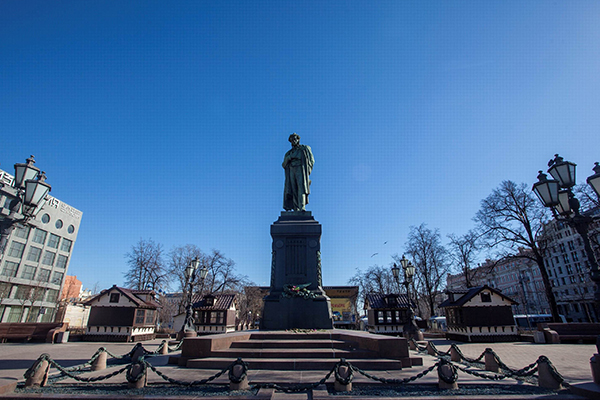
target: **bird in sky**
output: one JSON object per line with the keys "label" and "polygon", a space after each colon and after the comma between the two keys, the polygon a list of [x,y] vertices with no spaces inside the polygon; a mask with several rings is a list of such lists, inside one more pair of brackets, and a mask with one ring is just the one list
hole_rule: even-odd
{"label": "bird in sky", "polygon": [[375,256],[376,255],[378,255],[378,253],[375,253],[371,255],[371,258]]}

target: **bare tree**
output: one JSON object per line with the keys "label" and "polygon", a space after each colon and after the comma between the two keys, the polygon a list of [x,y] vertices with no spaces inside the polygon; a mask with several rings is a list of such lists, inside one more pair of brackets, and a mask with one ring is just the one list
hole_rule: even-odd
{"label": "bare tree", "polygon": [[428,308],[429,316],[435,315],[435,308],[437,300],[444,283],[445,276],[448,271],[447,252],[441,243],[440,231],[428,229],[424,223],[417,227],[411,225],[406,246],[407,252],[410,256],[415,267],[414,287],[416,291],[425,301]]}
{"label": "bare tree", "polygon": [[[543,237],[543,228],[548,219],[547,211],[539,202],[526,184],[517,184],[511,181],[505,181],[486,198],[481,203],[481,207],[474,219],[484,233],[483,237],[489,247],[501,249],[501,257],[529,258],[538,265],[542,278],[551,313],[555,322],[560,322],[556,301],[548,274],[544,263],[545,241]],[[509,256],[508,253],[513,253],[521,247],[530,251],[520,252],[516,255]]]}
{"label": "bare tree", "polygon": [[368,267],[364,272],[358,268],[355,274],[348,280],[348,284],[360,287],[358,298],[364,302],[367,294],[374,293],[388,294],[397,292],[397,288],[394,281],[390,268],[376,265]]}
{"label": "bare tree", "polygon": [[464,236],[459,236],[452,234],[447,236],[450,240],[450,247],[449,256],[458,269],[465,277],[466,288],[470,288],[474,286],[474,279],[477,271],[472,269],[472,267],[476,261],[476,257],[480,249],[480,245],[479,241],[480,237],[475,231],[468,231]]}
{"label": "bare tree", "polygon": [[239,293],[238,298],[238,308],[239,322],[251,325],[263,314],[263,295],[260,288],[251,283],[250,286],[246,286],[243,292]]}
{"label": "bare tree", "polygon": [[213,293],[241,292],[248,282],[247,277],[235,274],[235,263],[233,260],[226,258],[220,251],[212,249],[211,254],[205,256],[203,261],[205,266],[208,268],[208,274],[206,278],[205,287],[208,292]]}
{"label": "bare tree", "polygon": [[125,274],[125,285],[129,288],[139,290],[157,290],[166,288],[168,283],[167,276],[162,259],[163,249],[161,244],[155,242],[151,239],[140,239],[138,243],[132,246],[131,252],[126,254],[129,269]]}
{"label": "bare tree", "polygon": [[102,289],[100,286],[100,282],[98,281],[96,281],[93,286],[91,290],[91,295],[94,295],[99,294]]}
{"label": "bare tree", "polygon": [[178,313],[178,305],[174,302],[170,301],[170,299],[163,295],[159,295],[159,302],[161,306],[158,311],[158,315],[161,326],[161,332],[173,332],[173,317],[181,312],[180,310]]}
{"label": "bare tree", "polygon": [[[189,282],[187,282],[185,275],[185,270],[190,264],[193,259],[197,257],[201,260],[204,260],[205,256],[200,249],[196,245],[188,244],[187,245],[173,248],[168,256],[168,269],[172,280],[175,280],[182,294],[177,305],[178,311],[180,313],[184,312],[186,304],[187,294],[189,290]],[[192,284],[194,293],[202,292],[202,288],[198,272],[195,280]]]}

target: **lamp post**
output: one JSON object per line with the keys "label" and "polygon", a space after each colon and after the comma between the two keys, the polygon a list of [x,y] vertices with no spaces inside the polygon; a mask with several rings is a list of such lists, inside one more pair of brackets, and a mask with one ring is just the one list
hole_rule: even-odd
{"label": "lamp post", "polygon": [[[186,316],[180,332],[180,338],[189,337],[196,337],[196,331],[194,323],[192,302],[193,292],[193,284],[195,280],[197,271],[200,261],[198,257],[195,257],[185,269],[184,274],[186,280],[186,284],[189,285],[187,296]],[[204,265],[200,270],[200,277],[202,284],[207,275],[208,269]]]}
{"label": "lamp post", "polygon": [[[566,222],[576,230],[582,239],[587,256],[590,269],[590,276],[595,285],[594,297],[596,312],[596,320],[600,319],[600,271],[598,263],[591,245],[588,233],[590,224],[599,218],[580,214],[580,203],[571,190],[575,183],[576,164],[566,161],[557,154],[548,164],[548,171],[554,179],[548,179],[546,174],[539,170],[538,180],[532,188],[545,207],[550,207],[556,220]],[[598,353],[591,358],[590,362],[595,383],[600,385],[600,334],[595,341]],[[595,174],[587,178],[587,182],[600,199],[600,167],[597,161],[593,170]]]}
{"label": "lamp post", "polygon": [[[588,235],[590,224],[599,218],[580,214],[580,203],[571,190],[575,183],[576,164],[566,161],[557,154],[548,164],[548,171],[554,179],[548,179],[546,174],[539,170],[538,180],[532,188],[545,207],[551,208],[554,218],[559,221],[564,221],[575,229],[582,239],[589,263],[591,280],[595,283],[595,293],[594,297],[596,310],[596,319],[600,318],[600,269]],[[586,180],[600,199],[600,167],[597,162],[593,169],[595,173]]]}
{"label": "lamp post", "polygon": [[3,194],[12,199],[9,205],[8,215],[4,216],[0,222],[0,258],[3,256],[9,237],[17,224],[26,224],[29,220],[33,219],[45,203],[47,194],[51,191],[51,186],[45,182],[46,178],[45,172],[41,171],[34,166],[35,160],[32,154],[26,161],[26,163],[17,163],[14,165],[15,171],[15,176],[10,188],[0,183],[0,188]]}
{"label": "lamp post", "polygon": [[[401,284],[405,286],[408,305],[408,320],[403,329],[405,336],[417,340],[421,339],[420,331],[416,324],[414,317],[414,313],[409,289],[414,277],[415,272],[415,268],[404,255],[400,261],[404,275],[404,282]],[[400,268],[394,263],[392,270],[393,276],[398,286],[398,290],[400,288],[399,273]]]}

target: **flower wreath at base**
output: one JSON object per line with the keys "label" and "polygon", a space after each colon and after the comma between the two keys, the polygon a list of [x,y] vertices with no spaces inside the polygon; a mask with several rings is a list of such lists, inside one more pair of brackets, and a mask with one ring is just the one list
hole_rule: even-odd
{"label": "flower wreath at base", "polygon": [[300,297],[304,299],[314,299],[318,297],[318,295],[312,291],[307,288],[312,284],[310,282],[305,284],[295,285],[290,284],[284,285],[283,292],[283,297],[291,298],[292,297]]}

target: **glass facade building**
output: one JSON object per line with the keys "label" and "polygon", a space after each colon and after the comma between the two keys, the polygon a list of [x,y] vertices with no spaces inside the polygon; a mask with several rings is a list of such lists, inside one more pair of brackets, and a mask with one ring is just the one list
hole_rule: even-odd
{"label": "glass facade building", "polygon": [[[36,216],[25,225],[17,225],[8,239],[4,254],[0,260],[0,322],[50,322],[54,321],[60,295],[79,229],[82,212],[55,198],[48,196],[48,200]],[[3,188],[12,186],[13,176],[0,169],[0,220],[8,216],[10,202],[14,199]]]}

